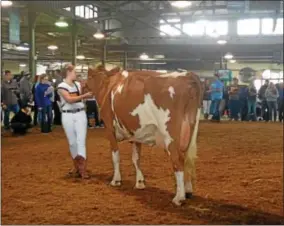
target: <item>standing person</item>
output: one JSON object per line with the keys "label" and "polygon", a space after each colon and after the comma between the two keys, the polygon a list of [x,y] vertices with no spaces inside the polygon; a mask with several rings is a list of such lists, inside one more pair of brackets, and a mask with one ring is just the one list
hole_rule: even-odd
{"label": "standing person", "polygon": [[255,86],[253,82],[251,82],[248,88],[248,94],[247,107],[248,105],[247,120],[249,121],[251,117],[252,121],[256,121],[256,107],[257,95],[257,91]]}
{"label": "standing person", "polygon": [[30,76],[30,74],[26,74],[28,73],[24,74],[23,74],[22,78],[21,78],[19,83],[20,97],[20,101],[23,106],[25,106],[29,103],[31,102],[32,98],[32,87],[29,80]]}
{"label": "standing person", "polygon": [[284,85],[282,81],[279,85],[278,90],[279,95],[278,102],[278,110],[279,120],[281,123],[284,119],[284,93],[283,94],[284,90]]}
{"label": "standing person", "polygon": [[[258,97],[261,101],[261,117],[264,119],[262,120],[268,121],[269,119],[268,114],[269,116],[269,111],[266,98],[265,95],[265,93],[269,83],[269,80],[265,80],[265,81],[264,85],[262,85],[259,91],[258,96]],[[267,109],[268,113],[267,115],[266,111]]]}
{"label": "standing person", "polygon": [[59,84],[63,82],[63,80],[61,72],[58,68],[55,72],[55,81],[54,83],[55,93],[53,106],[54,112],[54,124],[57,125],[61,125],[61,113],[59,108],[58,103],[60,100],[60,98],[58,92],[56,91]]}
{"label": "standing person", "polygon": [[95,128],[103,128],[102,122],[101,121],[99,117],[99,114],[97,102],[95,98],[93,97],[86,100],[87,115],[88,123],[88,127],[91,128],[93,127],[92,122],[91,124],[92,119],[95,119]]}
{"label": "standing person", "polygon": [[39,83],[39,77],[37,74],[35,77],[34,83],[32,87],[32,92],[34,105],[34,109],[33,124],[34,126],[38,126],[36,125],[41,122],[40,114],[38,114],[38,108],[35,97],[35,91],[36,87]]}
{"label": "standing person", "polygon": [[41,114],[41,132],[43,133],[47,133],[51,132],[52,114],[52,107],[50,98],[52,94],[48,94],[47,92],[50,86],[49,83],[47,74],[43,74],[39,76],[39,83],[36,87],[35,90],[35,97],[38,109],[39,114]]}
{"label": "standing person", "polygon": [[203,93],[204,91],[203,100],[203,110],[204,118],[207,119],[208,119],[210,112],[211,99],[210,90],[210,83],[209,79],[206,79],[204,82],[204,89]]}
{"label": "standing person", "polygon": [[277,100],[279,96],[278,90],[274,84],[275,83],[270,82],[266,90],[265,95],[265,96],[267,103],[269,111],[269,120],[271,123],[272,119],[272,110],[273,112],[273,118],[274,122],[276,121],[277,111]]}
{"label": "standing person", "polygon": [[74,170],[69,173],[78,173],[84,179],[88,179],[89,177],[86,170],[86,145],[87,123],[87,118],[84,106],[83,100],[94,96],[90,93],[82,94],[82,91],[80,83],[76,81],[76,77],[75,68],[73,65],[66,65],[63,70],[62,74],[65,79],[63,82],[58,85],[58,93],[60,97],[60,103],[62,114],[62,124],[66,135],[68,140],[71,155],[73,160]]}
{"label": "standing person", "polygon": [[6,70],[4,76],[4,80],[1,87],[1,98],[2,96],[1,103],[2,108],[4,111],[4,127],[7,131],[10,127],[9,125],[10,117],[10,112],[12,112],[15,114],[19,112],[20,108],[18,102],[19,89],[16,80],[13,79],[13,76],[9,70]]}
{"label": "standing person", "polygon": [[229,102],[230,116],[230,120],[233,120],[238,121],[239,117],[240,109],[239,90],[238,80],[237,78],[233,78],[233,83],[230,87],[229,92]]}
{"label": "standing person", "polygon": [[211,85],[210,87],[211,99],[211,103],[210,112],[212,116],[211,121],[215,121],[220,122],[220,114],[219,107],[223,96],[223,92],[224,84],[220,81],[219,76],[216,72],[214,75],[214,80]]}

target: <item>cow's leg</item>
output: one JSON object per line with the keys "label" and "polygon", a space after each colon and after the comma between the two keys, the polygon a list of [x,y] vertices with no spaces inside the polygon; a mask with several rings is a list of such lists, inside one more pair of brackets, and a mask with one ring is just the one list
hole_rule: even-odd
{"label": "cow's leg", "polygon": [[139,189],[143,189],[145,188],[144,177],[142,172],[140,168],[140,162],[141,144],[139,143],[133,142],[132,146],[133,148],[132,156],[132,160],[136,170],[136,181],[135,188]]}
{"label": "cow's leg", "polygon": [[119,186],[121,185],[121,181],[120,164],[120,155],[117,142],[114,135],[110,134],[109,137],[112,153],[112,158],[114,170],[114,173],[113,178],[110,184],[112,186]]}
{"label": "cow's leg", "polygon": [[176,145],[173,144],[169,146],[170,154],[174,170],[176,182],[176,194],[173,200],[172,200],[174,204],[180,206],[185,199],[185,195],[184,176],[184,155],[177,150],[179,150]]}

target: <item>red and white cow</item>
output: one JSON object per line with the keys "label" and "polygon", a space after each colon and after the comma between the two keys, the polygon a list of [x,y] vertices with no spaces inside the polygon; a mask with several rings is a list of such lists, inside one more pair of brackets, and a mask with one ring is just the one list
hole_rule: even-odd
{"label": "red and white cow", "polygon": [[158,145],[168,152],[174,168],[177,187],[173,203],[180,205],[185,198],[192,195],[193,186],[195,178],[195,161],[197,149],[196,142],[197,137],[200,113],[200,105],[202,93],[200,80],[197,75],[189,72],[165,74],[161,74],[153,71],[121,71],[119,67],[107,72],[103,66],[99,66],[94,69],[90,68],[88,72],[87,89],[93,92],[100,107],[100,113],[106,127],[107,137],[110,141],[114,171],[114,175],[110,185],[115,186],[121,186],[120,159],[118,146],[118,142],[126,140],[130,141],[133,146],[132,158],[136,171],[136,181],[135,188],[140,189],[145,188],[144,177],[140,167],[140,160],[141,144]]}

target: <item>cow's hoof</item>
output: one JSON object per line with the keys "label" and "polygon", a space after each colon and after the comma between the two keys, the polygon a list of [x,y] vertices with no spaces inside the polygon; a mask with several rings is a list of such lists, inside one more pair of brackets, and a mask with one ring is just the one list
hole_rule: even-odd
{"label": "cow's hoof", "polygon": [[189,192],[185,194],[186,199],[191,199],[193,195],[191,192]]}
{"label": "cow's hoof", "polygon": [[180,206],[184,203],[185,199],[186,198],[179,199],[181,198],[177,198],[175,197],[172,201],[176,206]]}
{"label": "cow's hoof", "polygon": [[121,181],[111,181],[110,185],[114,187],[122,186],[121,185]]}
{"label": "cow's hoof", "polygon": [[144,181],[140,181],[136,183],[135,188],[137,189],[141,189],[139,190],[145,189],[145,186]]}

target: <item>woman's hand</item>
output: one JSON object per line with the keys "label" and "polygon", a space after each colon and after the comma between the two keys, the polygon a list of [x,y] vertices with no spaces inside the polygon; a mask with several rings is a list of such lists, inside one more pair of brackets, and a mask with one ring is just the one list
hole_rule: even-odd
{"label": "woman's hand", "polygon": [[41,111],[43,109],[39,107],[38,110],[39,111]]}
{"label": "woman's hand", "polygon": [[88,92],[82,95],[83,97],[83,99],[88,98],[89,98],[93,97],[93,93],[92,92]]}

